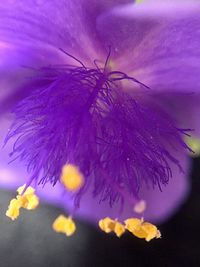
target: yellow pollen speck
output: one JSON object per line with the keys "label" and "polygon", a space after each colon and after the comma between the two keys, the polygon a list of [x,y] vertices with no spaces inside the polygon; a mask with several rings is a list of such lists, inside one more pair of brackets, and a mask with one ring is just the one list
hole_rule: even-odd
{"label": "yellow pollen speck", "polygon": [[39,205],[39,201],[38,197],[34,194],[32,195],[18,195],[17,198],[20,202],[22,208],[23,206],[23,208],[28,210],[32,210],[34,209]]}
{"label": "yellow pollen speck", "polygon": [[147,241],[149,242],[151,239],[156,238],[160,238],[161,236],[160,232],[155,225],[152,224],[147,222],[144,222],[143,219],[132,218],[125,220],[126,229],[132,233],[134,235],[139,238],[143,238]]}
{"label": "yellow pollen speck", "polygon": [[77,167],[71,164],[67,164],[63,166],[62,171],[61,177],[61,181],[68,190],[72,191],[76,191],[80,189],[84,182],[84,178],[82,174]]}
{"label": "yellow pollen speck", "polygon": [[99,222],[99,225],[100,229],[106,233],[115,232],[115,234],[119,237],[125,232],[125,228],[123,224],[122,224],[116,220],[112,220],[111,218],[107,217],[103,219],[102,218]]}
{"label": "yellow pollen speck", "polygon": [[20,212],[20,208],[25,208],[23,209],[31,210],[35,209],[38,205],[39,204],[39,200],[37,196],[34,194],[35,190],[31,187],[28,187],[24,193],[22,195],[23,190],[24,190],[26,185],[23,185],[17,189],[18,194],[15,198],[11,200],[7,211],[6,212],[6,216],[10,217],[13,221],[14,220],[19,216]]}
{"label": "yellow pollen speck", "polygon": [[135,204],[134,209],[135,212],[137,213],[141,213],[145,211],[146,207],[146,202],[144,200],[140,200],[139,202]]}
{"label": "yellow pollen speck", "polygon": [[18,199],[21,205],[24,209],[31,210],[35,209],[39,204],[39,199],[35,194],[35,189],[31,187],[28,187],[25,192],[21,195],[23,191],[24,190],[26,185],[23,185],[17,189],[17,191],[19,194],[16,198]]}
{"label": "yellow pollen speck", "polygon": [[100,220],[99,223],[99,225],[100,229],[106,233],[110,233],[110,232],[114,231],[115,225],[115,221],[108,217],[104,217],[106,218]]}
{"label": "yellow pollen speck", "polygon": [[53,230],[59,233],[63,233],[67,235],[68,236],[72,236],[70,235],[74,234],[75,230],[76,230],[76,226],[74,222],[71,217],[66,217],[63,215],[61,215],[57,217],[54,222],[52,226]]}
{"label": "yellow pollen speck", "polygon": [[[27,195],[34,194],[35,190],[35,189],[29,186],[23,194],[24,195],[26,195],[29,194]],[[17,190],[18,194],[22,194],[22,193],[26,186],[26,184],[24,184],[24,185],[19,187]]]}
{"label": "yellow pollen speck", "polygon": [[12,199],[10,202],[9,206],[6,212],[6,216],[7,216],[13,220],[14,220],[19,216],[20,212],[21,205],[20,204],[18,200],[16,199]]}
{"label": "yellow pollen speck", "polygon": [[122,224],[116,221],[115,224],[114,230],[115,234],[119,237],[121,237],[121,236],[125,231],[125,226]]}

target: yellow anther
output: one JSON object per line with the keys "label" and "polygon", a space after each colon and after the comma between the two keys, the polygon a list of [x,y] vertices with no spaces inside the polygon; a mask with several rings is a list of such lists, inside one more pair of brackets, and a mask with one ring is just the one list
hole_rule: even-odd
{"label": "yellow anther", "polygon": [[131,232],[132,232],[140,227],[140,226],[143,221],[141,219],[135,218],[130,218],[126,220],[125,219],[125,223],[126,229],[130,231]]}
{"label": "yellow anther", "polygon": [[37,196],[34,194],[32,195],[19,195],[16,197],[19,201],[21,205],[21,207],[25,208],[23,209],[31,210],[35,209],[39,204],[39,200]]}
{"label": "yellow anther", "polygon": [[22,207],[28,210],[32,210],[36,208],[39,204],[39,199],[35,194],[35,189],[29,186],[23,194],[24,195],[21,195],[23,191],[24,190],[26,185],[23,185],[17,189],[17,191],[19,194],[16,198],[18,199]]}
{"label": "yellow anther", "polygon": [[161,236],[160,232],[155,225],[152,224],[147,222],[144,222],[143,219],[132,218],[125,220],[126,229],[132,233],[134,235],[139,238],[143,238],[147,241],[149,241],[154,238],[160,238]]}
{"label": "yellow anther", "polygon": [[119,237],[121,237],[121,236],[125,231],[125,226],[122,224],[116,221],[115,224],[114,230],[115,234]]}
{"label": "yellow anther", "polygon": [[107,233],[111,233],[109,232],[114,231],[115,225],[115,221],[108,217],[104,217],[106,218],[100,220],[99,222],[99,226],[101,230]]}
{"label": "yellow anther", "polygon": [[13,221],[14,220],[19,216],[20,212],[20,208],[23,208],[29,210],[35,209],[38,205],[39,204],[39,200],[37,196],[34,194],[35,190],[31,187],[28,187],[24,193],[23,192],[25,188],[26,185],[23,185],[17,189],[18,194],[15,198],[11,200],[7,211],[6,212],[6,216],[10,217]]}
{"label": "yellow anther", "polygon": [[[30,195],[35,193],[35,189],[29,186],[23,194],[24,195]],[[26,186],[26,184],[24,184],[24,185],[19,187],[17,190],[18,194],[21,195],[24,190]]]}
{"label": "yellow anther", "polygon": [[111,218],[107,217],[103,219],[102,218],[99,222],[99,225],[100,229],[106,233],[115,232],[115,234],[119,237],[125,232],[125,228],[123,224],[122,224],[116,220],[112,220]]}
{"label": "yellow anther", "polygon": [[71,217],[66,217],[63,215],[61,215],[57,217],[54,222],[52,226],[53,230],[59,233],[63,233],[67,235],[68,236],[72,236],[70,235],[74,234],[75,230],[76,230],[76,226],[74,222]]}
{"label": "yellow anther", "polygon": [[80,189],[84,182],[84,178],[82,174],[77,167],[71,164],[67,164],[63,166],[61,176],[61,181],[68,190],[72,191],[76,191]]}
{"label": "yellow anther", "polygon": [[13,220],[14,220],[19,216],[20,212],[21,205],[20,204],[18,200],[16,199],[12,199],[10,202],[10,203],[6,212],[6,216],[7,216]]}
{"label": "yellow anther", "polygon": [[137,213],[141,213],[145,211],[146,207],[146,202],[144,200],[140,200],[140,201],[136,203],[134,207],[134,211]]}

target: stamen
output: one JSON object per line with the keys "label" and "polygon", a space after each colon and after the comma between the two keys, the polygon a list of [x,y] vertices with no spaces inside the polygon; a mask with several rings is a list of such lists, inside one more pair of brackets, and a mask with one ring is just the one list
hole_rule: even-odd
{"label": "stamen", "polygon": [[6,216],[7,216],[13,220],[17,219],[20,213],[21,203],[20,204],[19,200],[15,199],[12,199],[10,202],[10,203],[6,212]]}
{"label": "stamen", "polygon": [[103,219],[102,218],[99,222],[99,225],[100,229],[106,233],[110,233],[110,232],[114,231],[115,225],[115,221],[108,217],[107,217]]}
{"label": "stamen", "polygon": [[117,236],[117,237],[121,237],[121,236],[125,231],[125,229],[124,225],[117,221],[115,221],[115,224],[114,231]]}
{"label": "stamen", "polygon": [[35,194],[35,189],[34,189],[31,187],[26,188],[26,185],[23,185],[17,189],[18,194],[15,198],[11,200],[7,210],[6,212],[6,216],[10,217],[13,221],[14,220],[20,215],[20,209],[23,208],[28,210],[32,210],[36,208],[39,204],[39,199]]}
{"label": "stamen", "polygon": [[132,233],[134,235],[139,238],[143,238],[148,242],[153,239],[155,238],[159,238],[161,237],[161,233],[160,232],[155,225],[152,224],[148,222],[144,222],[143,219],[131,218],[130,218],[125,221],[125,225],[126,229]]}
{"label": "stamen", "polygon": [[28,210],[32,210],[36,208],[39,204],[39,199],[35,194],[35,189],[31,187],[29,187],[23,192],[26,186],[27,185],[22,185],[24,186],[19,187],[17,191],[19,194],[16,198],[20,203],[23,208]]}
{"label": "stamen", "polygon": [[65,164],[62,169],[61,180],[61,181],[66,188],[67,189],[71,191],[77,191],[83,186],[84,182],[84,178],[82,174],[77,167],[71,164]]}
{"label": "stamen", "polygon": [[125,228],[124,225],[117,221],[117,219],[115,220],[110,219],[112,218],[107,217],[103,219],[102,219],[99,221],[99,225],[100,229],[106,233],[114,232],[117,236],[117,237],[121,237],[121,235],[125,232]]}
{"label": "stamen", "polygon": [[69,236],[73,235],[76,230],[76,226],[74,222],[71,217],[66,217],[63,215],[59,215],[55,220],[52,226],[53,230],[57,232],[58,233],[63,233],[67,235],[65,236]]}

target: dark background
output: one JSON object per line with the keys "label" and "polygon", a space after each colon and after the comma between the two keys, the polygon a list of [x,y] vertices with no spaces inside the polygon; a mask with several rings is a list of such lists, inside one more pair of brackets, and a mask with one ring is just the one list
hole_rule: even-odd
{"label": "dark background", "polygon": [[57,234],[51,229],[51,225],[56,216],[62,212],[58,209],[44,205],[33,212],[24,212],[22,216],[14,223],[9,220],[4,214],[10,199],[14,196],[12,192],[0,191],[0,267],[63,267],[93,267],[114,266],[127,267],[131,266],[135,267],[144,266],[162,267],[175,266],[200,267],[200,211],[199,207],[200,199],[200,159],[195,159],[193,170],[191,174],[192,184],[192,192],[187,202],[183,205],[178,213],[166,223],[159,226],[163,236],[161,240],[154,240],[149,243],[133,237],[132,235],[126,234],[119,239],[111,235],[107,235],[102,232],[98,231],[95,227],[84,222],[77,222],[77,231],[74,236],[67,238],[63,235]]}

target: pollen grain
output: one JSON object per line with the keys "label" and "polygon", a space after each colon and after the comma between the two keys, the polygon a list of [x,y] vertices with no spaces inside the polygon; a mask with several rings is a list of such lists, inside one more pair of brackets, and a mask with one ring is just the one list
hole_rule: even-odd
{"label": "pollen grain", "polygon": [[75,191],[79,190],[82,186],[84,182],[84,177],[82,174],[76,166],[71,164],[65,164],[62,169],[61,177],[61,181],[67,190],[71,191]]}
{"label": "pollen grain", "polygon": [[139,238],[143,238],[148,242],[153,239],[155,238],[159,238],[161,237],[161,233],[160,232],[155,225],[152,224],[148,222],[144,222],[143,219],[134,218],[130,218],[125,221],[125,225],[126,229],[132,233],[135,236]]}
{"label": "pollen grain", "polygon": [[29,187],[25,190],[24,194],[23,192],[25,188],[26,185],[22,185],[24,186],[19,187],[17,191],[18,193],[17,197],[16,197],[19,201],[21,205],[24,209],[31,210],[35,209],[39,204],[39,199],[35,194],[35,189],[31,187]]}
{"label": "pollen grain", "polygon": [[122,224],[116,220],[112,220],[112,219],[108,217],[104,217],[106,218],[102,219],[99,221],[99,225],[100,229],[106,233],[114,232],[117,236],[117,237],[121,237],[121,235],[125,232],[125,228],[123,224]]}
{"label": "pollen grain", "polygon": [[10,203],[6,212],[6,216],[7,216],[13,220],[15,220],[20,214],[20,209],[23,208],[28,210],[32,210],[36,208],[39,204],[39,199],[35,194],[35,189],[31,187],[28,187],[25,191],[26,185],[23,185],[17,189],[18,195],[10,201]]}
{"label": "pollen grain", "polygon": [[20,210],[21,206],[19,201],[16,199],[12,199],[10,202],[10,203],[6,212],[6,216],[13,220],[17,219],[17,218],[20,214]]}
{"label": "pollen grain", "polygon": [[63,215],[59,215],[55,220],[52,226],[53,230],[58,233],[63,233],[67,235],[65,236],[69,236],[73,235],[76,230],[76,226],[74,222],[71,217],[66,217]]}

